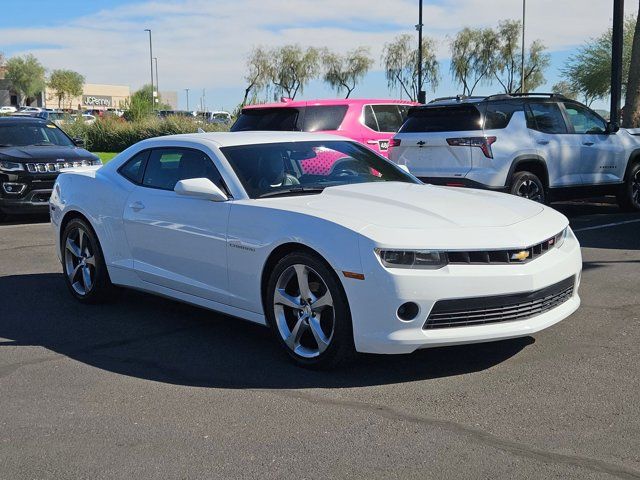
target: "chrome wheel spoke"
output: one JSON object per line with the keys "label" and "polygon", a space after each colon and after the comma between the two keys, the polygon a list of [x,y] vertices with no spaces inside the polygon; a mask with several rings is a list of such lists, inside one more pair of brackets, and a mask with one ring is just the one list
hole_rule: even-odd
{"label": "chrome wheel spoke", "polygon": [[309,271],[307,267],[303,265],[295,265],[294,267],[296,274],[297,279],[301,298],[306,300],[310,299],[312,300],[315,298],[311,292],[309,285],[309,281],[308,277]]}
{"label": "chrome wheel spoke", "polygon": [[288,347],[295,351],[300,345],[300,341],[303,334],[307,327],[307,323],[305,321],[307,316],[301,316],[297,321],[289,336],[285,341]]}
{"label": "chrome wheel spoke", "polygon": [[328,307],[333,307],[333,300],[328,290],[325,294],[315,300],[311,305],[312,309],[317,312],[321,311]]}
{"label": "chrome wheel spoke", "polygon": [[79,247],[76,243],[72,241],[70,237],[68,237],[66,243],[66,247],[69,252],[76,258],[80,258],[82,256],[81,251]]}
{"label": "chrome wheel spoke", "polygon": [[75,266],[71,273],[68,274],[69,279],[72,284],[75,283],[75,280],[78,274],[82,267],[82,265],[81,264],[77,264],[79,265]]}
{"label": "chrome wheel spoke", "polygon": [[319,353],[322,353],[328,348],[330,340],[324,333],[321,327],[320,320],[320,315],[318,314],[309,318],[309,327],[318,347]]}
{"label": "chrome wheel spoke", "polygon": [[84,265],[81,270],[82,270],[82,280],[85,290],[85,292],[87,292],[91,289],[92,283],[91,274],[88,266]]}
{"label": "chrome wheel spoke", "polygon": [[286,293],[284,289],[276,288],[274,298],[274,303],[280,305],[286,306],[297,310],[301,310],[302,306],[300,301],[300,297],[294,297]]}
{"label": "chrome wheel spoke", "polygon": [[94,267],[94,269],[96,265],[96,261],[94,256],[92,255],[85,259],[85,263]]}

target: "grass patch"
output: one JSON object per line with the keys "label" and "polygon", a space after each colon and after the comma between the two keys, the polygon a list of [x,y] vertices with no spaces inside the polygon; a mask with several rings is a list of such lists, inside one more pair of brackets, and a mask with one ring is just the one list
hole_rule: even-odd
{"label": "grass patch", "polygon": [[103,164],[106,164],[118,154],[118,152],[91,152],[93,153],[99,157]]}

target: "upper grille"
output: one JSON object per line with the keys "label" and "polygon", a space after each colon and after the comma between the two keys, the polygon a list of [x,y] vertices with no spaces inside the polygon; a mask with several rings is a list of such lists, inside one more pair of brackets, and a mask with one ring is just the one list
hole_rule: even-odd
{"label": "upper grille", "polygon": [[448,264],[519,264],[526,263],[542,255],[554,247],[562,233],[535,245],[521,249],[499,250],[473,251],[447,251]]}
{"label": "upper grille", "polygon": [[84,166],[88,166],[92,163],[86,160],[80,161],[51,162],[43,163],[27,163],[26,166],[27,171],[31,173],[52,173],[59,172],[63,168],[79,167]]}
{"label": "upper grille", "polygon": [[575,275],[560,282],[536,291],[516,294],[446,300],[437,301],[432,309],[423,329],[445,328],[485,324],[527,319],[546,312],[562,304],[572,296],[575,284]]}

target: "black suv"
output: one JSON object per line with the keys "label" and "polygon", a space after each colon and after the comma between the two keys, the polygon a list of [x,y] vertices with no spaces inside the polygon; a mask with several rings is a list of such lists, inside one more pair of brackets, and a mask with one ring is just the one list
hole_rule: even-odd
{"label": "black suv", "polygon": [[54,124],[43,119],[31,117],[1,117],[0,122],[0,220],[8,214],[43,213],[48,212],[48,203],[55,180],[61,168],[75,167],[100,164],[100,158],[77,146],[82,142],[72,139]]}

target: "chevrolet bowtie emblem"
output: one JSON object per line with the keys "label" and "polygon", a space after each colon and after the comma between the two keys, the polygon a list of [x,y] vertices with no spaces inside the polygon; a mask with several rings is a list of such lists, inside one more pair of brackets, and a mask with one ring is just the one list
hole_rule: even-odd
{"label": "chevrolet bowtie emblem", "polygon": [[528,250],[524,250],[519,252],[511,254],[511,260],[523,261],[529,258],[530,254]]}
{"label": "chevrolet bowtie emblem", "polygon": [[425,145],[426,143],[426,142],[421,140],[421,141],[416,142],[417,145],[421,147]]}

